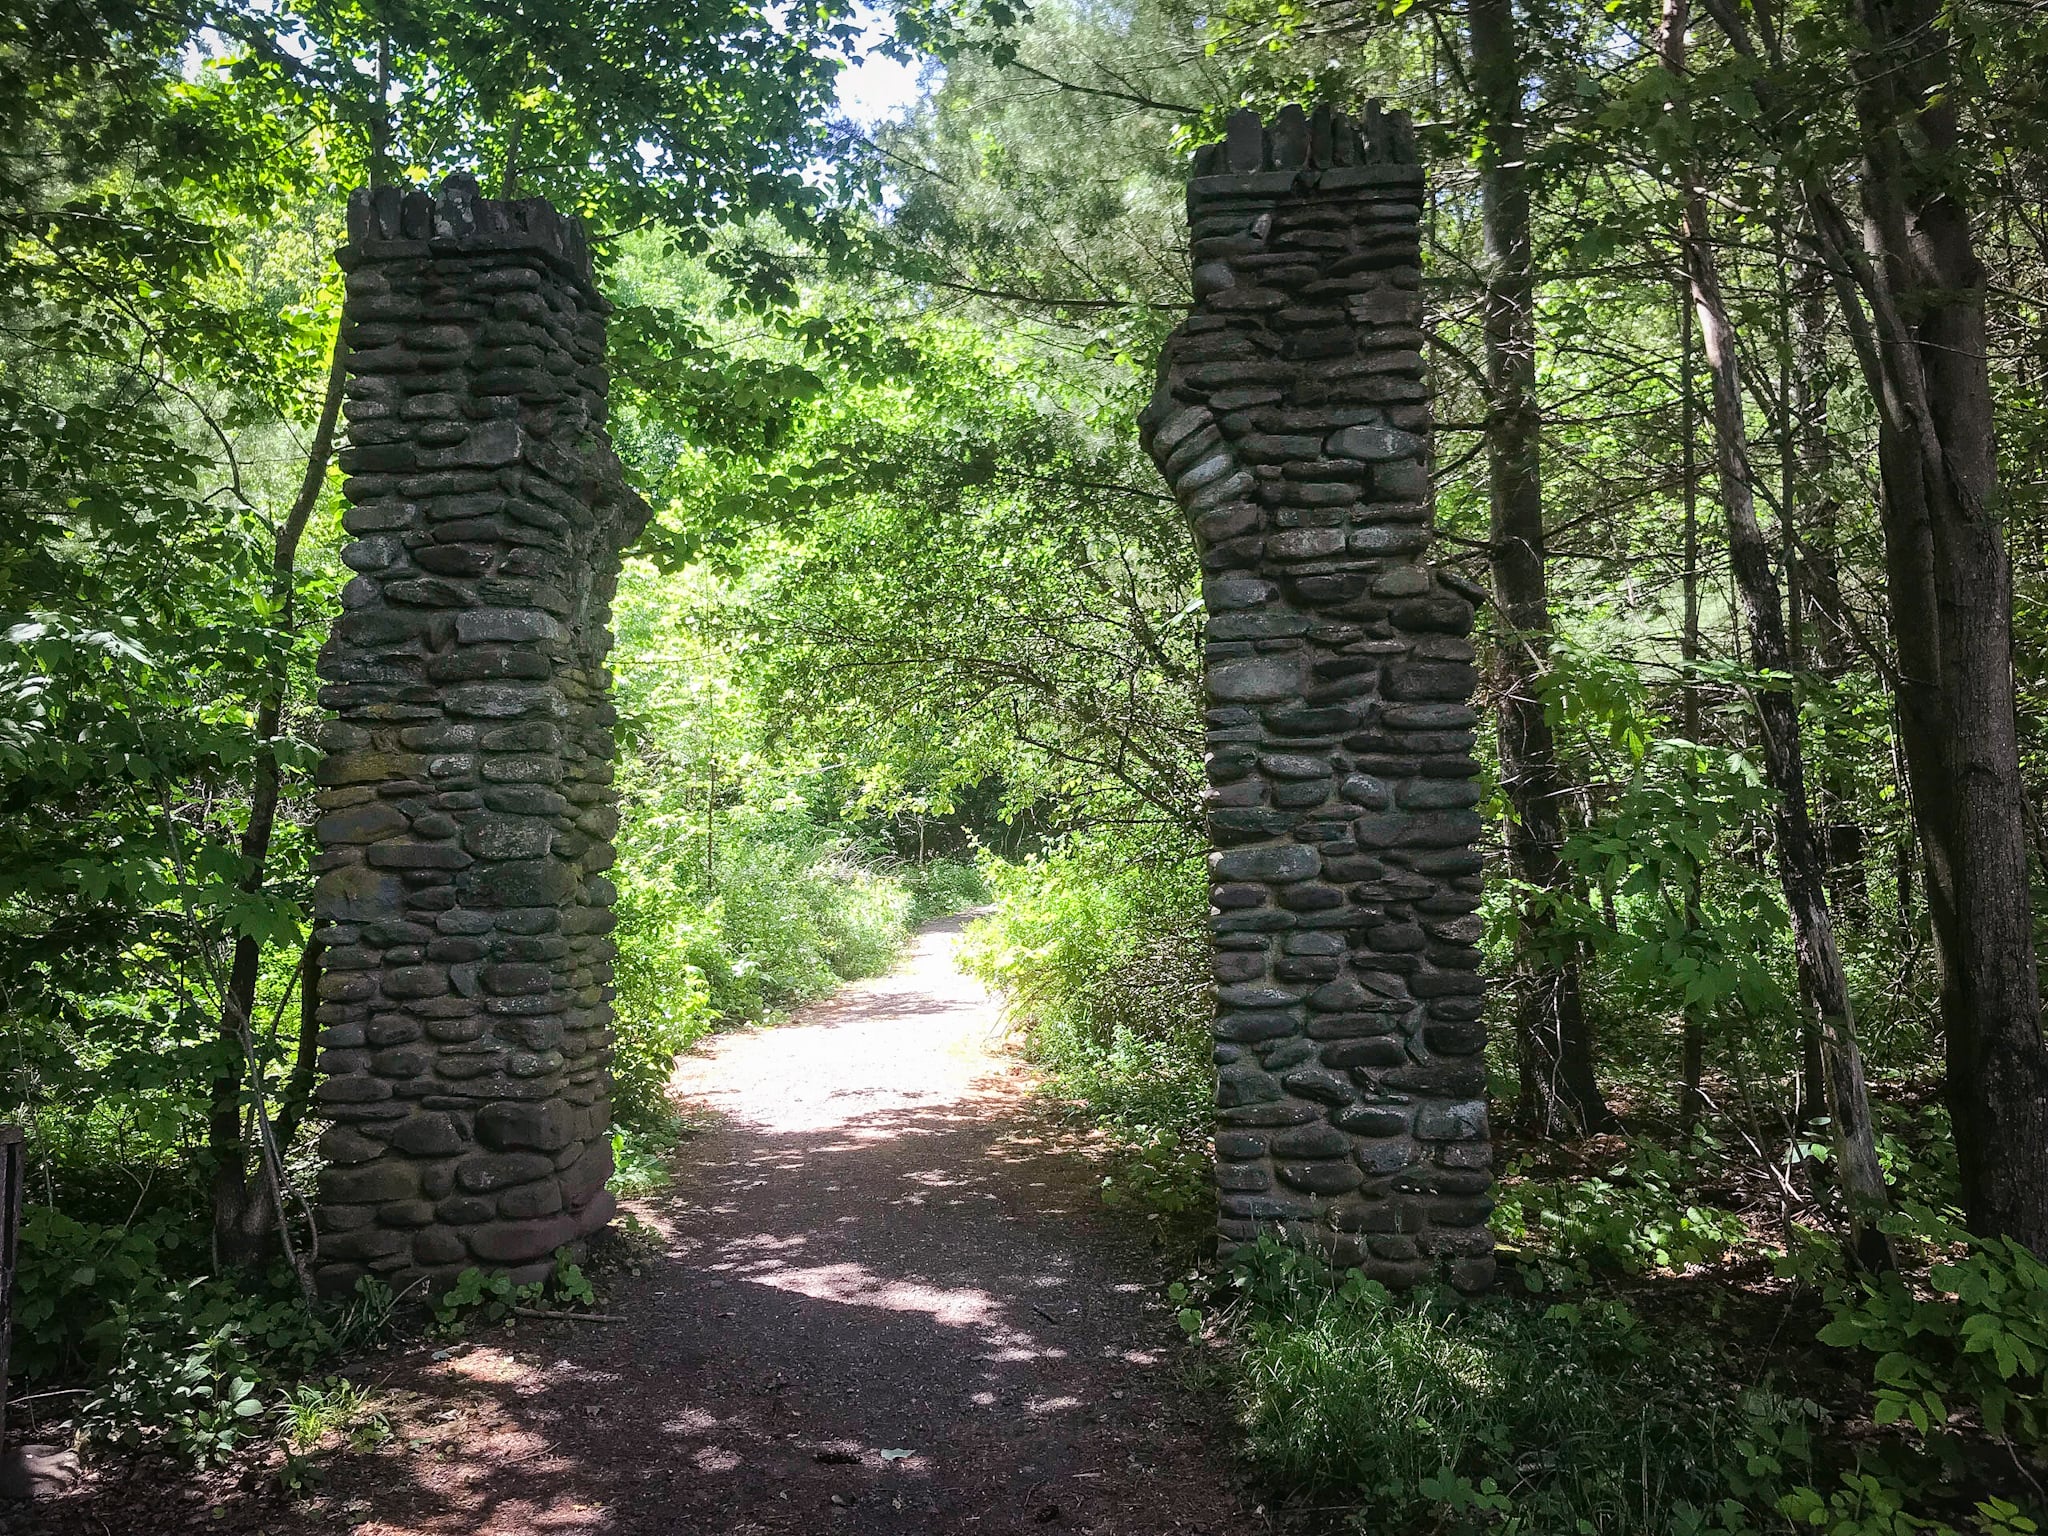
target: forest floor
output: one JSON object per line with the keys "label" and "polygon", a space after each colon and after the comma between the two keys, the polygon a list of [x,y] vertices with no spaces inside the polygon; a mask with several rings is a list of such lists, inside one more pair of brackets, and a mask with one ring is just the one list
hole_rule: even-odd
{"label": "forest floor", "polygon": [[702,1129],[679,1148],[675,1185],[627,1206],[645,1227],[599,1303],[621,1323],[520,1322],[511,1333],[491,1327],[452,1347],[423,1341],[349,1373],[377,1389],[393,1434],[379,1448],[340,1455],[313,1497],[290,1501],[253,1474],[178,1482],[139,1473],[93,1480],[21,1530],[132,1533],[196,1530],[407,1536],[735,1536],[788,1532],[991,1533],[1067,1531],[1136,1536],[1268,1529],[1270,1519],[1233,1455],[1225,1400],[1190,1386],[1159,1255],[1100,1205],[1094,1170],[1031,1092],[1029,1073],[1003,1051],[999,1007],[954,961],[962,920],[928,925],[893,975],[849,986],[782,1026],[717,1036],[681,1064],[675,1087]]}

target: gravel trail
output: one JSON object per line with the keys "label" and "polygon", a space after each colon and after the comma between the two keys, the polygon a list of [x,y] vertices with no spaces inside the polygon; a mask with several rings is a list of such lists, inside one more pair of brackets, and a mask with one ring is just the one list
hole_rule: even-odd
{"label": "gravel trail", "polygon": [[928,926],[893,975],[848,987],[784,1026],[718,1036],[680,1066],[675,1089],[707,1127],[680,1147],[674,1187],[628,1206],[657,1236],[652,1256],[612,1280],[606,1305],[623,1323],[522,1323],[513,1335],[486,1329],[439,1361],[422,1345],[369,1371],[397,1401],[391,1442],[338,1463],[316,1500],[291,1507],[250,1490],[171,1499],[149,1513],[103,1488],[81,1530],[257,1529],[390,1536],[762,1536],[772,1533],[990,1533],[1068,1531],[1124,1536],[1265,1530],[1231,1453],[1223,1400],[1187,1389],[1159,1262],[1136,1232],[1101,1209],[1093,1172],[1030,1100],[1028,1073],[1001,1051],[998,1007],[954,962],[962,921]]}

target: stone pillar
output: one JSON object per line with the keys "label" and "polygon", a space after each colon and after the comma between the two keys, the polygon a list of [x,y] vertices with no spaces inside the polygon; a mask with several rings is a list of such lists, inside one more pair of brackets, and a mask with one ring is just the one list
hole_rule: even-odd
{"label": "stone pillar", "polygon": [[351,198],[344,331],[349,344],[346,562],[356,573],[320,662],[327,752],[320,769],[316,909],[322,951],[319,1113],[333,1121],[321,1142],[319,1280],[342,1291],[364,1273],[442,1283],[473,1265],[530,1278],[608,1220],[613,887],[606,877],[617,823],[607,630],[622,550],[646,521],[647,507],[625,487],[606,435],[605,315],[579,225],[538,200],[484,201],[470,177],[450,177],[437,194],[384,187]]}
{"label": "stone pillar", "polygon": [[1478,588],[1432,565],[1431,424],[1420,352],[1419,227],[1422,178],[1408,121],[1372,105],[1359,117],[1287,107],[1268,125],[1248,111],[1231,118],[1224,141],[1199,150],[1188,195],[1195,307],[1167,344],[1142,437],[1192,522],[1204,560],[1210,856],[1218,1076],[1217,1177],[1224,1253],[1268,1230],[1397,1286],[1439,1273],[1466,1290],[1492,1278],[1491,1189],[1478,941],[1480,888],[1471,626]]}

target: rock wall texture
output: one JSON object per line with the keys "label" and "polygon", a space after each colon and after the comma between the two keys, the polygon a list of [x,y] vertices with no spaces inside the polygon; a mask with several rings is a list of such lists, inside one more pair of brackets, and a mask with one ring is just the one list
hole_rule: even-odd
{"label": "rock wall texture", "polygon": [[608,1220],[612,931],[611,841],[616,825],[607,629],[621,554],[648,514],[622,481],[606,435],[605,316],[579,226],[539,201],[484,201],[471,178],[451,177],[436,194],[383,187],[350,200],[344,328],[348,346],[345,561],[356,572],[319,665],[327,724],[319,787],[316,913],[323,950],[319,1111],[333,1122],[321,1143],[319,1281],[341,1291],[367,1272],[398,1282],[448,1280],[473,1265],[529,1276]]}
{"label": "rock wall texture", "polygon": [[1158,389],[1141,422],[1145,443],[1195,527],[1205,566],[1207,715],[1221,1240],[1225,1253],[1269,1230],[1393,1285],[1441,1274],[1465,1290],[1491,1281],[1491,1160],[1482,1055],[1478,833],[1471,627],[1478,589],[1432,566],[1431,417],[1421,372],[1419,225],[1423,182],[1407,120],[1370,106],[1355,119],[1325,108],[1233,116],[1224,141],[1199,150],[1188,194],[1195,306],[1162,355]]}

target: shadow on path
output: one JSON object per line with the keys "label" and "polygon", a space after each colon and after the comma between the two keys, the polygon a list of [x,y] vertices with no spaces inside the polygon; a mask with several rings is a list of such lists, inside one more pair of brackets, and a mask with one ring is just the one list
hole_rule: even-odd
{"label": "shadow on path", "polygon": [[526,1533],[723,1533],[1083,1531],[1122,1536],[1262,1529],[1232,1465],[1223,1400],[1179,1387],[1177,1330],[1157,1296],[1158,1262],[1101,1214],[1092,1174],[1032,1112],[1022,1071],[996,1051],[996,1008],[952,963],[959,923],[930,927],[898,973],[842,992],[788,1026],[721,1037],[677,1072],[677,1093],[717,1116],[714,1128],[684,1143],[676,1187],[632,1207],[660,1238],[658,1256],[614,1283],[608,1303],[628,1324],[522,1325],[434,1363],[422,1350],[395,1364],[389,1383],[412,1394],[394,1445],[344,1465],[317,1506],[283,1518],[276,1530],[354,1530],[361,1536],[522,1536]]}

